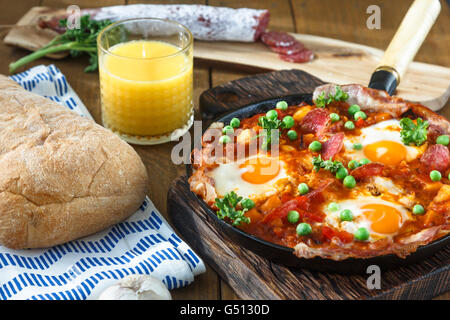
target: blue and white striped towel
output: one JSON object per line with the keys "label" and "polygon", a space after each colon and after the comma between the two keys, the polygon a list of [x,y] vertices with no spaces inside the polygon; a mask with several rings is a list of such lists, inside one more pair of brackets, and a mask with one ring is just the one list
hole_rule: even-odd
{"label": "blue and white striped towel", "polygon": [[[195,276],[205,271],[205,264],[176,234],[147,197],[138,211],[125,221],[94,235],[46,249],[14,250],[0,246],[0,299],[22,299],[53,300],[96,299],[103,290],[129,274],[150,274],[162,280],[169,290],[185,286],[191,283]],[[27,90],[47,97],[66,106],[81,115],[91,117],[86,108],[68,83],[65,77],[54,65],[46,66],[41,65],[10,77]]]}

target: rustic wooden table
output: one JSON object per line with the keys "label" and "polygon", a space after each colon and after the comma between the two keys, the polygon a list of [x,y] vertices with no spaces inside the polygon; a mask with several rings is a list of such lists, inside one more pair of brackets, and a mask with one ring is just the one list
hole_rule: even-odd
{"label": "rustic wooden table", "polygon": [[[81,1],[73,0],[22,0],[18,1],[0,0],[0,24],[13,24],[33,6],[46,6],[58,8],[64,8],[72,4],[78,4],[81,8],[136,3],[188,3],[205,4],[218,6],[264,8],[269,9],[271,14],[270,29],[310,34],[339,39],[385,49],[413,0],[390,1],[386,0],[273,0],[248,0],[244,2],[237,0],[188,0],[160,1],[116,0]],[[173,142],[163,145],[143,147],[134,147],[146,164],[149,175],[149,196],[163,215],[167,216],[166,203],[167,191],[172,180],[184,172],[184,167],[172,164],[170,158]],[[55,63],[69,79],[71,85],[85,104],[97,122],[101,121],[98,73],[83,73],[87,59],[68,59],[60,61],[42,59],[33,64],[46,64]],[[439,17],[422,47],[414,60],[450,67],[450,8],[446,1],[441,0],[442,9]],[[189,286],[172,292],[174,299],[238,299],[231,288],[217,276],[214,270],[207,266],[207,272],[201,275]],[[257,70],[245,70],[230,66],[211,66],[196,60],[194,74],[194,103],[198,108],[198,98],[204,90],[255,72]],[[10,47],[0,42],[0,56],[3,60],[0,64],[0,73],[7,74],[9,62],[16,60],[26,54],[24,50]],[[366,22],[368,15],[366,11],[367,7],[374,4],[381,8],[381,29],[367,29]],[[450,119],[450,102],[440,112]],[[450,293],[446,293],[436,299],[450,299]]]}

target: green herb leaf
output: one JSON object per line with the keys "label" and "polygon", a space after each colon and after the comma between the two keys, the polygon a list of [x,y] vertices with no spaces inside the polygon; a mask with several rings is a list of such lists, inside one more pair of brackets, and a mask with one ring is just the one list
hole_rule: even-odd
{"label": "green herb leaf", "polygon": [[332,173],[336,173],[339,169],[340,168],[345,166],[339,161],[333,161],[332,159],[328,160],[323,160],[320,155],[316,157],[313,157],[312,163],[316,172],[318,171],[322,168],[331,172]]}
{"label": "green herb leaf", "polygon": [[258,121],[258,125],[264,129],[263,133],[262,133],[254,138],[263,137],[263,142],[262,144],[268,147],[271,145],[272,141],[272,130],[278,129],[279,130],[278,137],[282,134],[280,129],[284,129],[285,126],[282,120],[276,119],[271,119],[265,116],[261,116]]}
{"label": "green herb leaf", "polygon": [[322,108],[326,107],[329,104],[333,102],[342,101],[346,101],[348,98],[348,94],[341,89],[340,86],[335,86],[335,91],[334,96],[330,91],[327,98],[325,95],[325,92],[322,92],[315,101],[316,106]]}
{"label": "green herb leaf", "polygon": [[9,67],[10,73],[14,73],[19,68],[31,62],[47,55],[47,54],[65,51],[69,51],[72,57],[76,57],[84,53],[89,54],[89,66],[84,70],[87,72],[95,71],[98,67],[97,46],[96,40],[98,35],[102,29],[111,24],[111,20],[105,20],[97,21],[90,19],[90,15],[85,15],[80,18],[80,28],[68,29],[67,26],[67,19],[60,20],[59,23],[61,27],[66,27],[66,32],[63,34],[56,37],[45,46],[38,50],[10,64]]}
{"label": "green herb leaf", "polygon": [[429,122],[417,117],[416,123],[417,121],[417,125],[409,118],[404,118],[400,120],[400,125],[402,129],[400,133],[402,140],[405,145],[409,145],[412,143],[418,146],[422,145],[427,139],[427,133],[428,133],[427,129],[429,126]]}
{"label": "green herb leaf", "polygon": [[217,213],[218,218],[223,220],[228,219],[233,222],[231,223],[236,226],[241,224],[241,222],[250,223],[250,218],[243,215],[248,211],[247,207],[241,210],[236,210],[236,206],[243,200],[243,197],[238,196],[233,190],[225,195],[222,199],[218,198],[215,199],[215,204],[219,209]]}

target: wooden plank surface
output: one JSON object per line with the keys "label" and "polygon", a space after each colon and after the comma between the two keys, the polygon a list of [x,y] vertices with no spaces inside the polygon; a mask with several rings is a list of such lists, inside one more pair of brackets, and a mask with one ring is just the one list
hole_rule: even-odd
{"label": "wooden plank surface", "polygon": [[[345,0],[341,1],[329,0],[279,0],[275,1],[257,0],[248,1],[232,0],[222,1],[218,0],[200,1],[136,1],[142,3],[199,3],[235,7],[241,6],[267,8],[271,11],[271,28],[279,30],[319,35],[368,45],[381,49],[386,47],[396,28],[394,21],[399,21],[412,1],[408,0],[390,1],[368,0]],[[184,168],[173,164],[170,160],[170,151],[174,144],[169,143],[165,145],[136,148],[147,167],[150,176],[149,187],[149,195],[162,214],[167,217],[166,196],[171,181],[184,172]],[[88,59],[82,58],[74,60],[70,59],[56,62],[48,59],[42,59],[30,65],[55,63],[68,77],[71,85],[83,101],[98,123],[100,118],[98,73],[87,74],[82,71]],[[450,67],[449,45],[450,27],[448,23],[450,15],[448,5],[443,1],[441,14],[424,45],[417,55],[416,60]],[[0,0],[0,24],[13,24],[33,6],[49,6],[59,8],[74,4],[84,7],[132,3],[132,0],[105,0],[97,1],[81,0],[26,0],[16,1],[12,4],[10,0]],[[225,282],[221,282],[219,276],[208,266],[206,273],[200,275],[190,286],[172,291],[174,299],[237,299],[237,297]],[[250,74],[247,70],[227,67],[218,67],[196,62],[194,70],[194,104],[198,107],[198,99],[202,91],[209,88]],[[365,25],[365,10],[369,4],[379,4],[382,9],[382,30],[368,30]],[[0,64],[0,73],[7,74],[7,66],[9,62],[16,60],[26,54],[25,50],[0,44],[0,54],[4,62]],[[441,113],[450,118],[450,104],[448,103]],[[440,296],[444,299],[450,299],[450,294]],[[198,112],[195,119],[199,119]]]}

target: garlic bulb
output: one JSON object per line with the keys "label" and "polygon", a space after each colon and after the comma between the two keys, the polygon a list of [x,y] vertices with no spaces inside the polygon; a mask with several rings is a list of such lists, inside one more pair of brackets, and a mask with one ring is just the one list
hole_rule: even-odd
{"label": "garlic bulb", "polygon": [[130,275],[120,280],[118,283],[107,288],[100,294],[98,300],[171,300],[171,294],[162,281],[149,275]]}

